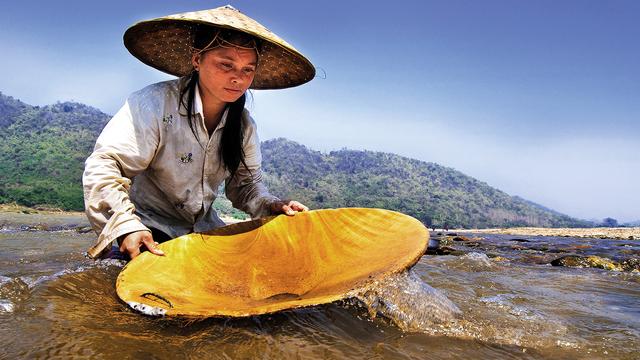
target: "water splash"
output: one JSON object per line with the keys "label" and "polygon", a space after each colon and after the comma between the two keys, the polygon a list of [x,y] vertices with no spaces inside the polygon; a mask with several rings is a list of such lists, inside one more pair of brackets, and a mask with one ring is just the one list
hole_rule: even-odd
{"label": "water splash", "polygon": [[[459,307],[440,291],[425,283],[415,272],[410,270],[387,278],[355,293],[356,300],[368,310],[370,317],[375,318],[380,315],[388,319],[404,332],[417,332],[436,336],[441,335],[463,339],[473,339],[495,344],[522,346],[537,348],[548,348],[552,346],[560,346],[566,348],[574,348],[580,345],[568,335],[566,327],[558,321],[527,306],[514,303],[525,301],[514,294],[501,294],[473,299],[468,303],[462,302],[465,307],[464,317]],[[488,268],[496,268],[485,255],[476,253],[464,258],[453,259],[457,265],[469,271],[478,271],[477,267]],[[558,344],[556,340],[565,341]]]}
{"label": "water splash", "polygon": [[158,307],[155,307],[148,305],[136,302],[131,301],[126,303],[133,309],[145,315],[150,316],[162,316],[166,315],[166,310]]}
{"label": "water splash", "polygon": [[0,299],[0,313],[4,312],[9,313],[13,312],[15,307],[13,303],[7,300],[4,300]]}
{"label": "water splash", "polygon": [[412,331],[425,332],[435,325],[449,322],[459,318],[462,314],[458,307],[441,292],[425,283],[412,270],[387,277],[384,281],[375,283],[371,286],[357,291],[354,295],[368,310],[370,316],[374,318],[379,314],[389,319],[404,331]]}
{"label": "water splash", "polygon": [[13,278],[2,276],[0,274],[0,286],[4,285],[4,284],[9,282],[13,280]]}
{"label": "water splash", "polygon": [[496,264],[492,262],[486,254],[477,252],[470,252],[455,259],[451,264],[453,268],[469,272],[479,272],[492,271],[496,269]]}
{"label": "water splash", "polygon": [[65,275],[70,274],[86,271],[87,268],[83,266],[80,266],[74,269],[64,269],[53,274],[35,277],[25,276],[20,277],[20,280],[24,282],[31,289],[35,288],[35,287],[48,282],[52,281]]}
{"label": "water splash", "polygon": [[504,293],[502,294],[498,294],[494,296],[488,296],[479,298],[478,301],[485,304],[501,309],[504,309],[508,314],[519,317],[525,320],[535,321],[538,320],[544,320],[544,316],[533,310],[527,307],[515,305],[512,301],[520,299],[514,294],[508,294]]}
{"label": "water splash", "polygon": [[22,280],[15,278],[0,276],[0,313],[10,313],[15,311],[18,306],[29,296],[29,290],[27,284],[22,281]]}
{"label": "water splash", "polygon": [[485,253],[473,252],[471,252],[461,256],[459,258],[461,262],[468,262],[478,266],[482,266],[487,267],[489,268],[493,266],[492,262],[491,261]]}
{"label": "water splash", "polygon": [[106,269],[113,266],[114,267],[118,267],[123,268],[127,263],[127,261],[122,259],[100,259],[94,261],[95,267],[102,269]]}
{"label": "water splash", "polygon": [[27,284],[30,289],[45,283],[47,283],[69,274],[73,274],[83,272],[93,268],[104,269],[111,267],[124,267],[126,261],[115,259],[104,259],[88,262],[74,268],[66,268],[52,274],[34,277],[32,276],[21,276],[20,280]]}

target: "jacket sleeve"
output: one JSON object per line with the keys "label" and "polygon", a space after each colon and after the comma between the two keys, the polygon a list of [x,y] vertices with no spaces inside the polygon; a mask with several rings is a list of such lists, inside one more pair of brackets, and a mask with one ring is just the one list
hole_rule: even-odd
{"label": "jacket sleeve", "polygon": [[125,234],[141,230],[148,230],[134,213],[135,208],[129,197],[129,190],[132,178],[147,168],[154,156],[159,142],[159,134],[157,124],[151,113],[147,115],[142,119],[134,101],[130,98],[108,123],[98,138],[93,152],[86,161],[83,176],[83,184],[85,208],[86,214],[93,228],[99,236],[95,245],[88,250],[88,255],[93,258],[99,257],[102,253],[109,249],[112,241]]}
{"label": "jacket sleeve", "polygon": [[260,142],[257,133],[256,124],[245,111],[246,127],[244,137],[243,148],[247,167],[240,163],[235,176],[227,178],[226,182],[225,191],[227,198],[231,201],[233,206],[251,215],[253,219],[272,215],[270,205],[275,201],[280,201],[280,199],[270,194],[263,182],[263,178],[261,170],[261,164],[262,160],[260,148]]}

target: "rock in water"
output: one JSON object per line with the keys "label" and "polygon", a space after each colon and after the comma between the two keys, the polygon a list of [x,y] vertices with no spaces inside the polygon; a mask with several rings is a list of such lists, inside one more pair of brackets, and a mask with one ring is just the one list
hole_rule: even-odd
{"label": "rock in water", "polygon": [[627,271],[636,272],[640,272],[640,259],[636,258],[630,258],[625,260],[624,260],[621,265],[624,270]]}
{"label": "rock in water", "polygon": [[551,265],[556,266],[574,267],[583,268],[583,267],[590,268],[598,268],[606,270],[620,271],[624,270],[621,265],[609,259],[596,256],[586,256],[568,255],[555,260],[551,261]]}

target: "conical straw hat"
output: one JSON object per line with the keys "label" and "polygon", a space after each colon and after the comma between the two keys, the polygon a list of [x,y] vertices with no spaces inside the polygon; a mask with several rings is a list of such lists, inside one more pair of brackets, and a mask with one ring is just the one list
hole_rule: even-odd
{"label": "conical straw hat", "polygon": [[140,22],[130,27],[124,34],[124,44],[131,54],[146,64],[164,72],[180,77],[189,74],[192,70],[191,59],[196,31],[201,25],[244,32],[262,40],[258,68],[251,89],[279,89],[301,85],[311,80],[315,75],[315,69],[309,60],[292,46],[260,24],[232,7],[228,5],[214,9],[176,14]]}
{"label": "conical straw hat", "polygon": [[326,303],[354,296],[354,292],[366,288],[390,275],[411,267],[422,257],[428,242],[428,231],[420,221],[401,213],[380,209],[345,208],[318,210],[298,213],[294,216],[279,216],[230,225],[206,234],[193,233],[158,245],[167,255],[159,256],[145,252],[131,261],[119,274],[116,284],[118,296],[132,307],[147,314],[189,317],[249,316]]}

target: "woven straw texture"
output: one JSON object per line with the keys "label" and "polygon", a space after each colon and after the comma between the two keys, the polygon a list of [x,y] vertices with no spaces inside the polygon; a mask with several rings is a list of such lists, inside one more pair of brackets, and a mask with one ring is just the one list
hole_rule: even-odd
{"label": "woven straw texture", "polygon": [[204,25],[241,31],[263,40],[257,71],[251,89],[278,89],[302,85],[315,77],[315,69],[309,60],[288,43],[254,20],[228,5],[214,9],[183,13],[140,22],[130,27],[124,34],[124,44],[131,54],[146,64],[164,72],[180,77],[189,74],[192,70],[191,57],[195,31],[198,26]]}

